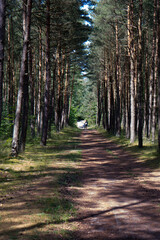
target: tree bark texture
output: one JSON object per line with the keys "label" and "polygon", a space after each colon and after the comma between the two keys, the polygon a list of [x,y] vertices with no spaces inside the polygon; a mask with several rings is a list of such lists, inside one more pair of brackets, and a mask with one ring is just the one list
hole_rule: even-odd
{"label": "tree bark texture", "polygon": [[33,67],[33,62],[32,60],[33,56],[31,43],[30,42],[29,51],[29,77],[30,93],[30,97],[31,95],[30,102],[31,104],[30,109],[31,119],[30,123],[31,129],[31,135],[34,139],[35,135],[35,116],[34,112],[35,114],[34,108],[35,110],[35,91],[34,93],[35,86],[34,82]]}
{"label": "tree bark texture", "polygon": [[7,75],[8,83],[8,107],[9,117],[11,117],[13,112],[13,74],[12,69],[13,71],[12,64],[11,47],[11,21],[9,17],[8,20],[8,60],[7,67],[8,77]]}
{"label": "tree bark texture", "polygon": [[23,100],[23,92],[25,79],[26,67],[27,58],[28,48],[28,44],[30,33],[30,28],[31,14],[32,4],[32,0],[25,0],[23,1],[24,9],[24,13],[22,13],[26,16],[23,19],[23,25],[25,26],[25,30],[23,36],[23,45],[22,56],[20,74],[19,87],[17,99],[16,115],[15,118],[13,133],[12,146],[12,155],[15,156],[18,154],[19,148],[19,138],[20,126],[21,112]]}
{"label": "tree bark texture", "polygon": [[47,18],[46,35],[46,80],[45,87],[44,104],[44,110],[43,123],[42,136],[41,140],[41,144],[45,146],[46,144],[47,139],[48,125],[49,109],[49,105],[50,87],[51,82],[50,65],[50,0],[47,0]]}
{"label": "tree bark texture", "polygon": [[108,91],[107,93],[108,87],[108,67],[107,54],[107,50],[105,50],[105,52],[104,59],[105,57],[104,66],[104,75],[105,73],[104,80],[104,88],[105,86],[104,93],[104,101],[105,117],[105,129],[107,130],[109,129],[108,122]]}
{"label": "tree bark texture", "polygon": [[100,76],[97,80],[97,97],[98,101],[97,112],[97,125],[100,126],[101,118],[101,101],[100,86]]}
{"label": "tree bark texture", "polygon": [[125,65],[125,80],[124,87],[125,85],[124,89],[125,87],[124,93],[125,97],[124,95],[125,103],[124,105],[125,109],[125,133],[127,138],[129,139],[130,134],[129,121],[129,79],[130,67],[129,60],[130,62],[129,56],[126,56]]}
{"label": "tree bark texture", "polygon": [[158,37],[156,33],[157,29],[156,30],[157,23],[156,18],[157,4],[157,0],[154,0],[154,21],[153,19],[154,25],[154,31],[153,35],[154,41],[153,58],[153,65],[152,63],[153,71],[153,75],[154,73],[153,80],[153,104],[152,121],[152,130],[151,128],[152,134],[152,142],[156,141],[155,140],[156,123],[156,115],[157,99],[157,73],[158,53],[157,48],[158,50]]}
{"label": "tree bark texture", "polygon": [[115,25],[116,33],[116,57],[115,72],[115,76],[116,92],[116,135],[119,136],[120,136],[121,132],[121,125],[120,108],[120,102],[119,85],[120,81],[119,70],[120,66],[118,65],[120,65],[119,60],[119,51],[118,34],[118,24],[116,21],[116,27]]}
{"label": "tree bark texture", "polygon": [[140,148],[143,147],[143,77],[142,60],[143,62],[142,55],[142,14],[143,0],[139,0],[139,13],[138,30],[138,50],[139,56],[138,69],[139,81],[138,92],[139,90],[138,98],[139,108],[138,106],[139,111],[138,118],[139,118],[138,125],[138,143]]}
{"label": "tree bark texture", "polygon": [[114,92],[113,88],[114,90],[113,83],[113,70],[111,65],[109,65],[109,74],[110,90],[110,130],[113,134],[115,131],[115,107],[114,96]]}
{"label": "tree bark texture", "polygon": [[0,126],[1,124],[2,113],[3,105],[3,86],[4,70],[4,50],[5,34],[5,14],[6,0],[0,0]]}
{"label": "tree bark texture", "polygon": [[157,16],[158,22],[157,26],[158,40],[158,150],[160,154],[160,20],[159,5],[159,1],[157,1]]}
{"label": "tree bark texture", "polygon": [[63,106],[64,110],[64,126],[67,126],[69,120],[68,118],[69,102],[68,103],[69,97],[69,87],[70,71],[70,61],[69,56],[67,56],[66,65],[66,72],[65,81],[64,96],[64,108]]}
{"label": "tree bark texture", "polygon": [[42,32],[41,25],[38,30],[39,30],[39,67],[38,72],[39,74],[38,79],[39,77],[38,82],[38,92],[37,107],[37,131],[38,135],[40,135],[41,129],[41,98],[42,92],[41,94],[42,88]]}
{"label": "tree bark texture", "polygon": [[130,46],[129,44],[130,56],[130,92],[131,98],[130,102],[131,108],[131,114],[130,131],[130,141],[132,144],[135,140],[135,92],[134,75],[134,47],[133,30],[133,0],[131,0],[130,3],[130,5],[128,9],[129,13],[129,20],[128,18],[129,24],[128,23],[129,31],[129,38]]}

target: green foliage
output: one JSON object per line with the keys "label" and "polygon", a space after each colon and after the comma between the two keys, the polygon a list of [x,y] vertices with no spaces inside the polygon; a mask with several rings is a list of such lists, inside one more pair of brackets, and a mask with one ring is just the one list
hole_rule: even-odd
{"label": "green foliage", "polygon": [[74,109],[75,109],[76,113],[77,120],[81,120],[86,119],[89,123],[90,124],[94,124],[96,123],[97,101],[96,93],[96,89],[95,87],[89,79],[83,76],[81,76],[82,80],[77,80],[74,87],[73,102],[72,104]]}
{"label": "green foliage", "polygon": [[0,129],[0,138],[5,138],[5,139],[9,137],[7,136],[11,136],[12,132],[13,123],[12,118],[10,118],[9,116],[4,118],[3,117]]}
{"label": "green foliage", "polygon": [[71,127],[75,126],[77,120],[76,113],[76,109],[72,106],[70,111],[69,122],[69,126],[73,126]]}
{"label": "green foliage", "polygon": [[8,114],[8,110],[5,108],[2,115],[2,120],[0,128],[0,139],[5,139],[12,136],[12,132],[13,126],[14,118],[13,114]]}

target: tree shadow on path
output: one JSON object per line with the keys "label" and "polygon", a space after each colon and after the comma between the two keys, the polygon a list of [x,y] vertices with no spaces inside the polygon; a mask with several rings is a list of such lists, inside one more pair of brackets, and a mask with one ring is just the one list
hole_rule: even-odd
{"label": "tree shadow on path", "polygon": [[160,190],[156,181],[151,185],[140,184],[142,183],[138,179],[148,180],[152,171],[138,161],[137,157],[123,150],[122,148],[111,141],[104,138],[95,131],[83,131],[81,138],[82,142],[81,146],[82,150],[83,160],[81,164],[81,169],[83,173],[83,187],[79,189],[81,196],[77,199],[77,203],[81,206],[78,218],[72,219],[71,221],[76,221],[80,223],[79,231],[77,233],[81,239],[123,239],[156,240],[160,239],[160,208],[159,204],[160,198]]}

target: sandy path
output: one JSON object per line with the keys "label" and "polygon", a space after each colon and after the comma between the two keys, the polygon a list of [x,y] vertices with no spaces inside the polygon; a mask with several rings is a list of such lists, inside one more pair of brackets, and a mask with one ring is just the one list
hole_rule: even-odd
{"label": "sandy path", "polygon": [[[149,170],[141,167],[136,158],[123,151],[122,149],[115,144],[105,139],[95,131],[85,130],[82,134],[82,150],[83,160],[80,167],[83,173],[83,186],[77,189],[79,193],[76,202],[80,206],[78,218],[71,221],[73,222],[77,222],[79,229],[77,237],[81,239],[104,239],[108,240],[113,239],[123,239],[156,240],[160,239],[160,195],[159,186],[154,182],[147,182],[147,185],[141,183],[142,178],[144,183],[145,180],[153,177]],[[160,175],[156,175],[158,181],[160,176]]]}

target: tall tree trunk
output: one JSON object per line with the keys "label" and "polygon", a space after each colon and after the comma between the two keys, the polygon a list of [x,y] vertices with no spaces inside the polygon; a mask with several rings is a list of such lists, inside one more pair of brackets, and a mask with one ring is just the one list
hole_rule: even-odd
{"label": "tall tree trunk", "polygon": [[7,68],[8,76],[7,75],[8,81],[8,107],[9,117],[11,118],[13,111],[13,79],[12,68],[12,64],[11,47],[11,22],[9,17],[8,19],[8,64]]}
{"label": "tall tree trunk", "polygon": [[51,136],[51,128],[53,121],[55,124],[54,120],[55,122],[55,111],[56,105],[55,107],[56,101],[55,96],[56,88],[55,90],[56,76],[56,59],[55,62],[53,72],[52,84],[52,88],[50,101],[50,105],[49,116],[50,114],[49,119],[49,132]]}
{"label": "tall tree trunk", "polygon": [[16,114],[13,131],[12,148],[12,155],[15,156],[18,154],[19,148],[19,137],[20,123],[21,113],[23,98],[23,93],[25,77],[26,70],[26,66],[28,49],[28,43],[30,35],[30,28],[31,14],[32,4],[32,0],[27,0],[29,1],[24,0],[23,2],[24,8],[24,13],[22,13],[26,16],[23,19],[23,26],[26,26],[26,28],[23,35],[23,47],[21,65],[20,75],[19,86],[17,101]]}
{"label": "tall tree trunk", "polygon": [[109,66],[109,73],[110,89],[110,129],[111,133],[114,133],[115,131],[115,109],[114,98],[113,83],[113,70],[111,65],[111,61],[110,63]]}
{"label": "tall tree trunk", "polygon": [[157,16],[158,22],[157,26],[158,42],[158,150],[160,153],[160,20],[159,5],[159,1],[157,1]]}
{"label": "tall tree trunk", "polygon": [[101,93],[100,88],[100,78],[101,77],[97,78],[97,96],[98,102],[97,109],[98,107],[97,112],[97,125],[100,126],[101,118],[101,96],[100,91]]}
{"label": "tall tree trunk", "polygon": [[104,59],[104,63],[103,63],[101,68],[103,69],[99,70],[103,73],[101,73],[102,77],[101,75],[102,78],[101,83],[102,94],[101,98],[102,104],[102,108],[103,120],[102,122],[104,130],[106,128],[105,123],[106,125],[106,121],[105,118],[106,120],[105,107],[105,68],[104,70],[105,66],[105,61]]}
{"label": "tall tree trunk", "polygon": [[42,73],[43,77],[42,75],[41,90],[41,95],[42,97],[40,103],[40,133],[42,133],[43,125],[44,112],[44,108],[45,102],[44,104],[45,97],[45,93],[46,77],[46,65],[47,67],[46,60],[46,51],[45,46],[42,46],[42,61],[43,71]]}
{"label": "tall tree trunk", "polygon": [[4,65],[3,67],[4,61],[4,50],[5,34],[5,14],[6,0],[0,0],[0,126],[1,124],[2,115],[3,103],[3,86],[4,70]]}
{"label": "tall tree trunk", "polygon": [[31,129],[31,135],[34,139],[35,135],[35,113],[34,115],[35,111],[35,100],[34,87],[35,89],[33,70],[33,62],[32,60],[33,56],[32,51],[32,47],[30,43],[29,50],[29,77],[30,91],[30,95],[31,97],[30,102],[31,104],[30,109],[31,119],[30,123]]}
{"label": "tall tree trunk", "polygon": [[134,52],[133,54],[134,58],[133,63],[134,61],[134,91],[135,107],[135,135],[137,134],[138,130],[139,117],[138,114],[139,116],[138,108],[139,110],[138,105],[138,82],[139,84],[138,80],[139,82],[138,69],[138,49],[136,41],[134,41]]}
{"label": "tall tree trunk", "polygon": [[69,108],[68,118],[69,116],[70,118],[71,107],[73,95],[74,86],[75,74],[75,65],[74,67],[72,79],[71,88],[70,92],[71,90],[70,95]]}
{"label": "tall tree trunk", "polygon": [[108,99],[107,98],[108,106],[107,114],[108,120],[108,126],[107,131],[109,132],[111,128],[111,121],[110,123],[111,117],[111,92],[110,83],[109,70],[108,71],[108,86],[106,87],[108,87],[107,91],[107,95]]}
{"label": "tall tree trunk", "polygon": [[149,123],[149,79],[148,62],[148,33],[146,33],[145,55],[145,88],[144,95],[145,93],[144,100],[144,131],[143,131],[145,136],[145,133],[147,138],[149,137],[149,125],[148,127]]}
{"label": "tall tree trunk", "polygon": [[131,30],[130,15],[130,5],[128,5],[127,14],[127,53],[128,53],[126,57],[125,63],[125,67],[126,83],[126,132],[126,136],[129,140],[130,136],[130,129],[131,131],[130,124],[130,75],[131,59],[131,35],[130,28]]}
{"label": "tall tree trunk", "polygon": [[57,131],[60,131],[60,127],[61,115],[60,116],[61,111],[60,108],[61,110],[60,104],[61,106],[61,55],[59,47],[58,48],[57,66],[57,78],[58,82],[57,97],[57,112],[56,110],[57,114],[57,126],[56,124]]}
{"label": "tall tree trunk", "polygon": [[28,66],[28,55],[27,57],[26,65],[25,69],[26,69],[24,81],[23,88],[23,95],[22,106],[22,110],[21,127],[20,137],[19,146],[19,152],[23,152],[25,149],[25,145],[27,132],[28,118],[29,99],[29,95],[28,91],[29,83]]}
{"label": "tall tree trunk", "polygon": [[67,126],[68,122],[68,112],[69,108],[68,104],[69,92],[69,79],[70,75],[69,77],[70,73],[70,63],[69,56],[67,56],[66,65],[66,72],[65,81],[64,96],[64,126]]}
{"label": "tall tree trunk", "polygon": [[153,82],[154,80],[153,85],[153,104],[152,121],[152,142],[156,141],[155,140],[156,121],[156,114],[157,98],[157,72],[158,68],[157,70],[158,58],[158,50],[157,52],[158,46],[158,37],[156,33],[156,28],[157,24],[156,17],[157,4],[157,0],[154,0],[154,43],[155,41],[153,60],[153,69],[154,67],[153,73],[154,75]]}
{"label": "tall tree trunk", "polygon": [[60,43],[59,43],[57,51],[57,78],[58,82],[57,93],[57,102],[56,106],[57,105],[56,109],[57,119],[56,125],[57,131],[60,131],[61,129],[62,112],[62,101],[63,95],[62,90],[63,88],[62,83],[63,79],[62,75],[63,77],[62,71],[64,70],[63,67],[63,63],[64,63],[63,61],[62,52],[61,48]]}
{"label": "tall tree trunk", "polygon": [[127,138],[129,139],[130,134],[129,123],[129,73],[130,69],[129,62],[130,58],[129,60],[129,56],[130,55],[126,56],[125,65],[125,76],[124,89],[125,87],[124,93],[125,105],[124,103],[125,109],[125,133]]}
{"label": "tall tree trunk", "polygon": [[47,138],[48,126],[49,108],[49,104],[50,86],[51,82],[50,65],[50,0],[47,0],[47,22],[46,39],[46,78],[45,89],[44,104],[44,108],[43,125],[42,134],[41,143],[44,147],[46,144]]}
{"label": "tall tree trunk", "polygon": [[14,36],[13,29],[13,20],[11,16],[11,63],[12,71],[11,69],[12,73],[12,85],[13,99],[12,99],[13,101],[12,105],[13,107],[12,114],[16,114],[14,113],[15,103],[15,96],[17,95],[15,83],[16,83],[15,73],[14,64],[15,66],[14,59],[14,39],[13,34]]}
{"label": "tall tree trunk", "polygon": [[41,90],[42,86],[41,88],[42,82],[42,30],[40,25],[39,30],[39,65],[38,74],[39,72],[38,79],[38,92],[37,107],[37,132],[39,137],[41,130],[41,97],[42,93],[41,92],[42,88]]}
{"label": "tall tree trunk", "polygon": [[118,65],[120,65],[119,60],[119,51],[118,34],[118,24],[116,21],[116,27],[115,25],[116,33],[116,59],[115,72],[115,76],[116,92],[116,135],[119,136],[120,136],[121,132],[121,127],[120,110],[120,101],[119,86],[119,82],[120,78],[119,73],[120,66]]}
{"label": "tall tree trunk", "polygon": [[105,81],[106,75],[106,53],[104,48],[103,53],[104,53],[103,55],[103,59],[101,65],[100,72],[101,70],[101,80],[102,78],[101,83],[102,94],[101,98],[102,102],[102,106],[103,122],[102,120],[103,128],[105,129],[107,128],[106,123],[106,109],[105,105],[106,101],[105,102],[106,96],[106,92],[105,83],[106,79]]}
{"label": "tall tree trunk", "polygon": [[105,57],[104,66],[104,75],[105,73],[104,80],[104,102],[105,118],[105,129],[107,130],[109,129],[108,122],[108,90],[107,92],[108,88],[108,65],[107,56],[108,58],[107,54],[107,50],[105,48],[105,52],[104,59]]}
{"label": "tall tree trunk", "polygon": [[155,73],[155,60],[156,44],[156,25],[155,27],[156,21],[156,10],[155,8],[156,0],[154,0],[154,7],[153,26],[153,34],[152,49],[151,62],[150,79],[150,84],[149,97],[150,95],[149,104],[149,138],[151,135],[152,130],[153,132],[153,128],[156,126],[153,126],[154,122],[154,117],[156,116],[153,116],[155,110],[153,105],[154,103],[154,97],[155,91],[154,93]]}
{"label": "tall tree trunk", "polygon": [[[25,149],[25,145],[27,133],[28,122],[28,118],[29,100],[29,85],[28,62],[29,64],[28,57],[30,41],[30,34],[29,34],[27,50],[27,58],[25,64],[25,72],[23,88],[22,106],[22,113],[21,124],[21,128],[19,140],[19,152],[23,152]],[[23,31],[25,34],[27,27],[28,22],[27,15],[28,14],[24,14],[28,11],[27,6],[27,0],[26,1],[24,7],[24,11],[23,18],[24,18]],[[29,25],[31,25],[31,18],[29,21],[30,21]]]}
{"label": "tall tree trunk", "polygon": [[140,148],[143,147],[143,77],[142,60],[142,14],[143,0],[139,0],[139,13],[138,30],[138,36],[139,34],[138,43],[139,59],[138,66],[139,84],[138,88],[139,92],[138,97],[139,101],[139,111],[138,118],[139,116],[138,127],[138,143]]}
{"label": "tall tree trunk", "polygon": [[62,62],[61,77],[61,97],[60,104],[61,102],[60,107],[60,117],[61,115],[60,120],[60,128],[61,130],[64,126],[64,85],[65,87],[64,80],[66,69],[66,65],[67,67],[66,62],[66,56],[65,51],[63,51],[62,58]]}
{"label": "tall tree trunk", "polygon": [[130,6],[128,7],[129,15],[129,20],[128,18],[129,24],[128,23],[129,31],[129,38],[130,46],[129,44],[130,54],[130,90],[131,98],[130,102],[131,106],[131,115],[130,132],[130,141],[132,144],[135,140],[135,94],[134,77],[134,46],[133,29],[133,0],[130,1]]}

